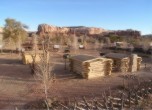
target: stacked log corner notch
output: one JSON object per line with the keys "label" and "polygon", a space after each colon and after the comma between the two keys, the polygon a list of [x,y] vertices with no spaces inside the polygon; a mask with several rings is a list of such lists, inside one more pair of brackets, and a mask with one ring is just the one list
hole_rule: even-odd
{"label": "stacked log corner notch", "polygon": [[129,58],[125,58],[121,60],[120,67],[120,71],[123,72],[128,72],[129,68],[129,64],[130,60]]}
{"label": "stacked log corner notch", "polygon": [[129,70],[130,72],[134,72],[140,70],[140,66],[141,64],[142,58],[136,55],[137,54],[132,54],[130,57],[130,66]]}

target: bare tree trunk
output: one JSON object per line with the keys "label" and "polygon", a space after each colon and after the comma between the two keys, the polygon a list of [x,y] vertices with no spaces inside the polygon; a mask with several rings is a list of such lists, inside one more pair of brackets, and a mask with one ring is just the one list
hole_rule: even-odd
{"label": "bare tree trunk", "polygon": [[48,90],[46,84],[44,84],[45,90],[45,98],[48,99]]}
{"label": "bare tree trunk", "polygon": [[[45,97],[44,97],[46,105],[47,105],[47,110],[49,110],[48,99],[48,95],[49,85],[51,82],[52,80],[52,83],[54,79],[53,75],[54,76],[52,72],[53,66],[50,61],[50,57],[51,57],[49,52],[50,44],[49,46],[50,40],[48,39],[44,39],[43,45],[43,49],[42,54],[39,55],[41,60],[40,60],[39,64],[38,62],[35,68],[34,67],[35,71],[34,70],[36,77],[37,75],[38,80],[40,80],[43,85],[44,93]],[[39,54],[35,54],[35,56],[37,55]]]}

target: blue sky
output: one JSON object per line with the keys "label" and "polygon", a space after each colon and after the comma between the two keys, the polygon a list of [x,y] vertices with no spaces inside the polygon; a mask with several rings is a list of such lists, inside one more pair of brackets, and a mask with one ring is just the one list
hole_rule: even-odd
{"label": "blue sky", "polygon": [[100,27],[111,30],[116,30],[121,29],[119,30],[128,29],[134,29],[139,30],[144,34],[151,34],[152,32],[152,0],[1,0],[0,3],[0,26],[3,27],[5,23],[5,19],[8,18],[13,18],[29,26],[29,30],[37,30],[38,25],[44,23],[52,25],[63,26],[81,26]]}

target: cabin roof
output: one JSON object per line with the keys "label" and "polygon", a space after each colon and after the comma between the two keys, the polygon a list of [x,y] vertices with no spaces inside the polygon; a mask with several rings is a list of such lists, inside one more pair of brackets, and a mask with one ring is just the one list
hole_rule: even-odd
{"label": "cabin roof", "polygon": [[98,57],[86,55],[76,55],[78,56],[73,56],[70,58],[75,59],[82,61],[84,61],[91,60],[96,58]]}
{"label": "cabin roof", "polygon": [[129,57],[129,55],[120,53],[108,53],[110,54],[106,54],[105,57],[118,59],[122,59],[128,57]]}

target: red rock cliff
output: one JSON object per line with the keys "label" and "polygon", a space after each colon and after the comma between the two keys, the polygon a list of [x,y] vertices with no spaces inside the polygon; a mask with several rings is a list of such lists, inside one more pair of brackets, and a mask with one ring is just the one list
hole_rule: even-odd
{"label": "red rock cliff", "polygon": [[100,34],[104,32],[105,32],[107,31],[101,28],[87,27],[81,27],[83,26],[79,27],[60,27],[44,24],[42,24],[38,26],[38,31],[37,33],[41,36],[48,34],[56,33],[63,34],[73,34],[75,33],[77,35],[85,35],[83,34],[91,35],[95,35]]}

